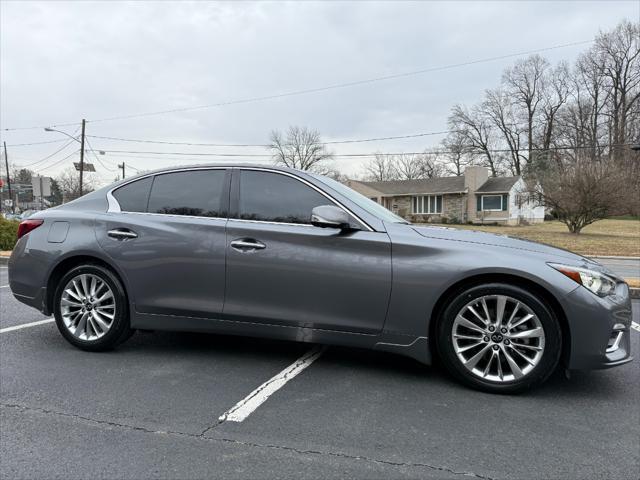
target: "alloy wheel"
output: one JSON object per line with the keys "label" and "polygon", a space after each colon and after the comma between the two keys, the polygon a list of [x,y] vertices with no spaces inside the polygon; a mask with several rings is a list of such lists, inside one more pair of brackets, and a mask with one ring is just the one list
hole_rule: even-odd
{"label": "alloy wheel", "polygon": [[539,363],[543,355],[545,346],[545,333],[539,318],[530,307],[521,301],[507,295],[486,295],[475,299],[465,305],[456,315],[452,328],[452,339],[455,353],[464,367],[475,376],[494,382],[507,382],[521,379],[533,370]]}
{"label": "alloy wheel", "polygon": [[60,299],[60,310],[62,319],[67,330],[74,336],[81,340],[93,341],[103,337],[112,327],[116,313],[116,303],[112,289],[104,280],[94,274],[79,274],[71,279],[65,286]]}

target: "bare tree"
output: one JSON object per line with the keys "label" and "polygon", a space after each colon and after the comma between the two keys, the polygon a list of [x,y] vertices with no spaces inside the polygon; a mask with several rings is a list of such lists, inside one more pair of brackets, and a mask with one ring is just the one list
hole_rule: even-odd
{"label": "bare tree", "polygon": [[[61,172],[55,179],[59,186],[60,191],[62,195],[63,202],[67,202],[75,199],[80,196],[80,190],[79,173],[72,167],[71,167]],[[95,179],[85,173],[83,180],[83,195],[92,192],[95,188],[97,183],[96,183]]]}
{"label": "bare tree", "polygon": [[[534,132],[536,121],[536,116],[539,106],[543,100],[544,79],[549,66],[548,61],[536,53],[525,59],[517,61],[514,66],[504,71],[503,78],[503,83],[506,88],[507,94],[514,104],[515,110],[519,110],[523,113],[522,118],[526,125],[526,135],[529,158],[534,147]],[[515,120],[520,120],[518,115]]]}
{"label": "bare tree", "polygon": [[377,153],[374,159],[370,160],[364,167],[364,174],[366,179],[370,181],[388,181],[397,179],[397,173],[394,167],[392,156],[379,153]]}
{"label": "bare tree", "polygon": [[613,145],[612,152],[615,155],[622,151],[628,138],[628,119],[630,111],[636,106],[640,97],[640,24],[635,24],[628,21],[624,21],[611,32],[600,34],[596,39],[593,49],[599,58],[603,60],[602,75],[607,79],[610,90],[610,99],[611,137]]}
{"label": "bare tree", "polygon": [[457,176],[463,175],[465,167],[471,163],[466,137],[461,131],[451,131],[448,135],[442,142],[443,149],[445,150],[444,156],[445,160],[445,168],[448,173]]}
{"label": "bare tree", "polygon": [[439,159],[437,154],[424,152],[423,154],[377,154],[365,167],[365,176],[368,180],[375,181],[404,180],[411,180],[440,177],[445,171],[444,165]]}
{"label": "bare tree", "polygon": [[523,175],[529,182],[540,186],[538,193],[546,206],[552,208],[572,233],[579,233],[583,227],[609,214],[636,213],[640,210],[640,154],[629,149],[629,144],[640,142],[640,22],[623,21],[613,30],[599,34],[591,47],[579,57],[572,69],[562,62],[553,67],[543,58],[537,55],[518,62],[506,70],[498,88],[487,91],[482,102],[471,108],[458,105],[453,107],[449,120],[450,129],[455,131],[447,138],[446,148],[454,153],[449,159],[455,174],[462,169],[455,163],[467,154],[471,161],[487,164],[495,176],[507,164],[514,175]]}
{"label": "bare tree", "polygon": [[316,171],[321,170],[323,163],[332,158],[332,154],[327,150],[326,145],[321,142],[321,138],[319,132],[315,130],[311,130],[305,127],[291,126],[284,135],[280,132],[275,130],[271,133],[270,142],[270,148],[275,163],[302,170],[311,170]]}
{"label": "bare tree", "polygon": [[493,144],[495,141],[495,130],[491,123],[483,114],[478,106],[468,109],[461,105],[455,105],[448,119],[449,130],[458,132],[461,138],[469,155],[479,158],[479,163],[489,168],[491,172],[492,176],[497,176],[500,167],[497,159],[492,152]]}
{"label": "bare tree", "polygon": [[[548,150],[552,143],[555,125],[558,114],[560,110],[566,103],[569,97],[570,92],[569,77],[569,71],[566,63],[561,62],[553,69],[548,71],[544,79],[544,83],[542,93],[541,117],[542,129],[542,137],[540,145],[544,151]],[[531,150],[529,159],[531,162]]]}
{"label": "bare tree", "polygon": [[508,150],[508,159],[509,167],[513,175],[521,175],[528,158],[522,154],[524,130],[522,126],[518,124],[517,114],[508,92],[500,88],[486,91],[485,95],[485,99],[482,104],[483,113],[501,134],[501,138]]}
{"label": "bare tree", "polygon": [[536,178],[538,185],[533,193],[537,196],[541,204],[553,210],[558,219],[566,225],[571,233],[579,234],[584,227],[596,221],[607,217],[617,210],[624,201],[624,193],[620,191],[619,186],[624,176],[624,172],[617,168],[612,161],[592,162],[587,155],[576,162],[561,169],[557,168],[558,162],[550,162],[544,170],[538,170]]}
{"label": "bare tree", "polygon": [[428,178],[433,178],[436,174],[435,165],[433,161],[425,155],[405,154],[402,154],[393,156],[393,162],[394,168],[397,173],[397,177],[402,180],[410,180]]}

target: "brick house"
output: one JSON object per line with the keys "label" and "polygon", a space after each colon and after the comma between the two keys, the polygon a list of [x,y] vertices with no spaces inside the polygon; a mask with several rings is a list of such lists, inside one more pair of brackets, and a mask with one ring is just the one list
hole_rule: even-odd
{"label": "brick house", "polygon": [[544,207],[538,206],[526,192],[524,181],[518,176],[489,178],[488,171],[485,167],[472,166],[467,168],[462,176],[414,180],[367,182],[349,180],[348,185],[353,189],[379,203],[400,216],[410,221],[419,223],[438,222],[459,222],[517,224],[523,222],[536,223],[544,221]]}

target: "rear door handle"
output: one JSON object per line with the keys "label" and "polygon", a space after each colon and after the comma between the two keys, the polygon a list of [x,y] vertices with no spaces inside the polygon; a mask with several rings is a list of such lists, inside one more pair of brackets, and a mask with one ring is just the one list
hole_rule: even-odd
{"label": "rear door handle", "polygon": [[256,240],[252,239],[238,239],[231,242],[230,246],[234,249],[241,252],[249,252],[249,251],[265,249],[266,245]]}
{"label": "rear door handle", "polygon": [[137,238],[139,236],[134,231],[127,229],[122,228],[120,229],[113,229],[108,231],[108,236],[120,240],[124,240]]}

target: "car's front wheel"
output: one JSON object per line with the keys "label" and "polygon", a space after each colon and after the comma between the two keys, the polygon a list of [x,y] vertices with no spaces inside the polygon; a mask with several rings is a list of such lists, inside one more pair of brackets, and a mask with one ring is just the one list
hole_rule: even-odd
{"label": "car's front wheel", "polygon": [[501,393],[515,393],[541,383],[553,372],[559,361],[562,342],[560,326],[552,311],[541,298],[517,286],[499,283],[470,287],[455,296],[444,311],[439,323],[437,334],[438,350],[447,369],[457,378],[469,386],[487,391]]}
{"label": "car's front wheel", "polygon": [[91,351],[102,351],[111,349],[128,338],[132,333],[129,324],[127,299],[122,283],[110,270],[98,265],[88,264],[74,267],[62,277],[54,296],[54,311],[57,327],[66,340],[78,348]]}

